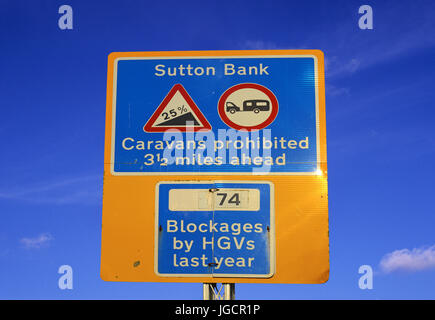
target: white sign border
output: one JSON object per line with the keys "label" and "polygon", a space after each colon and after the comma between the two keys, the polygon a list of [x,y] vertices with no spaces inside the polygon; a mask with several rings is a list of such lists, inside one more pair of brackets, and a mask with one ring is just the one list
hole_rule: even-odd
{"label": "white sign border", "polygon": [[115,146],[116,114],[117,73],[118,69],[118,62],[122,60],[175,60],[198,59],[225,59],[248,58],[252,59],[263,58],[313,58],[315,67],[314,66],[315,76],[315,84],[318,84],[318,61],[317,56],[308,54],[302,54],[300,55],[255,55],[209,56],[193,56],[171,57],[164,56],[160,57],[122,57],[114,59],[113,74],[112,101],[112,120],[111,151],[110,174],[116,176],[150,176],[175,175],[179,176],[198,175],[205,175],[209,176],[214,175],[274,175],[278,176],[287,175],[319,175],[320,169],[320,137],[319,102],[319,90],[318,85],[315,85],[316,122],[316,151],[317,165],[316,170],[308,172],[239,172],[235,171],[225,172],[203,172],[199,171],[181,172],[117,172],[114,170],[115,158]]}

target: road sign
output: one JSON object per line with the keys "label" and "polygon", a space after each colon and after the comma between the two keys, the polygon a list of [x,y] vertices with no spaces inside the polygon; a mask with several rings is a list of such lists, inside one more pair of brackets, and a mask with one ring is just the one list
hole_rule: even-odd
{"label": "road sign", "polygon": [[[101,278],[110,281],[179,282],[218,282],[281,283],[323,283],[329,277],[328,205],[323,53],[316,50],[261,50],[254,51],[129,52],[109,54],[108,63],[107,104],[101,264]],[[237,236],[230,231],[214,232],[212,240],[206,222],[224,222],[230,226],[261,224],[261,233],[243,231]],[[173,231],[175,221],[179,228],[198,228],[195,232]],[[201,265],[203,254],[212,265],[206,268]],[[203,249],[199,245],[203,237],[210,243]],[[208,190],[225,190],[225,197],[214,192]],[[222,249],[228,242],[232,249]]]}
{"label": "road sign", "polygon": [[149,132],[164,132],[169,129],[177,129],[183,131],[187,131],[190,127],[194,130],[209,130],[211,129],[210,125],[201,112],[195,103],[181,84],[175,84],[172,88],[157,109],[153,114],[144,127],[144,131]]}
{"label": "road sign", "polygon": [[278,102],[274,94],[268,89],[260,85],[252,83],[242,83],[234,86],[225,91],[219,100],[218,105],[218,111],[221,118],[229,127],[239,130],[259,130],[265,128],[274,121],[278,113]]}
{"label": "road sign", "polygon": [[[115,175],[251,175],[253,170],[257,173],[272,175],[315,174],[320,168],[320,128],[318,124],[320,96],[318,83],[320,60],[314,53],[300,56],[269,56],[227,57],[223,60],[219,57],[185,57],[178,59],[161,56],[158,60],[147,57],[117,57],[113,72],[116,88],[112,87],[112,137],[111,172]],[[201,133],[187,136],[178,135],[167,129],[182,131],[201,131]],[[212,127],[212,131],[204,135]]]}
{"label": "road sign", "polygon": [[155,273],[161,276],[245,277],[268,278],[273,275],[275,262],[275,239],[273,193],[273,185],[267,182],[206,181],[192,182],[166,181],[158,184],[156,188],[155,255]]}

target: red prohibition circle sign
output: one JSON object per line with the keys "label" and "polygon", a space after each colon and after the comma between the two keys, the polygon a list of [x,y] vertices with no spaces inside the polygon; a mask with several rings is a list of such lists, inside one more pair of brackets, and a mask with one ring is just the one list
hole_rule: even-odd
{"label": "red prohibition circle sign", "polygon": [[[273,93],[267,88],[261,85],[253,83],[243,83],[231,87],[224,92],[220,98],[218,104],[218,112],[220,117],[224,123],[228,125],[228,126],[237,130],[244,130],[251,131],[260,130],[266,127],[272,123],[275,119],[278,113],[278,103],[277,99]],[[231,94],[240,89],[255,89],[260,91],[266,95],[269,99],[271,103],[271,112],[268,118],[261,123],[251,126],[249,126],[238,124],[228,118],[225,108],[226,101]]]}

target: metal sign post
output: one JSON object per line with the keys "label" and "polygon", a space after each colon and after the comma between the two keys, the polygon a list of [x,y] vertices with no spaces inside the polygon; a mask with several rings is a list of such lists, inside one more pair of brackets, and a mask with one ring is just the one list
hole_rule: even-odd
{"label": "metal sign post", "polygon": [[[224,283],[218,288],[217,284],[215,283],[203,283],[203,300],[235,300],[235,284],[233,283]],[[221,292],[222,290],[223,288],[223,292]]]}

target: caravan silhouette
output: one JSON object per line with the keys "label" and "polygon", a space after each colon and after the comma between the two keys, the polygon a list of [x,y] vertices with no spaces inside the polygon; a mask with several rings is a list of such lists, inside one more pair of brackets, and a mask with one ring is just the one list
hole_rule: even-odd
{"label": "caravan silhouette", "polygon": [[247,100],[243,101],[243,109],[236,105],[232,102],[226,102],[226,111],[231,113],[232,114],[243,111],[253,111],[254,113],[258,113],[261,111],[269,111],[270,109],[270,102],[267,100]]}

